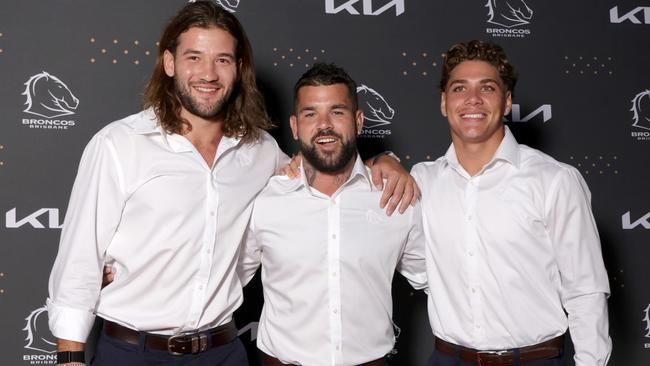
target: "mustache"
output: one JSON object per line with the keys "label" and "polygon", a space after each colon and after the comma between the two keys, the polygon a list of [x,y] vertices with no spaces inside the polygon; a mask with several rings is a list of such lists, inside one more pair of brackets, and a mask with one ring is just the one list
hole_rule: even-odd
{"label": "mustache", "polygon": [[336,133],[332,130],[321,130],[312,137],[311,142],[315,144],[316,139],[323,137],[334,137],[343,140],[341,135]]}

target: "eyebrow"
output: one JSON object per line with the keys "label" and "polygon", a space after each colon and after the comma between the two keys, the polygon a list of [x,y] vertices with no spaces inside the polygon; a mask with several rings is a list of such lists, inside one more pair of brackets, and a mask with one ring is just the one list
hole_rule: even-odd
{"label": "eyebrow", "polygon": [[[456,79],[449,82],[449,84],[450,86],[454,84],[465,84],[469,83],[469,81],[464,79]],[[483,79],[479,81],[480,84],[484,84],[491,83],[499,84],[499,82],[497,80],[489,78],[485,79]]]}
{"label": "eyebrow", "polygon": [[[339,103],[341,104],[335,104],[329,107],[329,110],[340,109],[350,110],[351,109],[350,106],[347,105],[343,103]],[[317,108],[313,106],[306,106],[297,111],[300,113],[307,111],[315,111]]]}
{"label": "eyebrow", "polygon": [[[192,49],[187,49],[181,54],[186,55],[198,55],[203,54],[203,52],[198,50]],[[230,53],[224,52],[225,53],[220,53],[216,56],[221,57],[227,57],[232,59],[236,59],[234,55]]]}

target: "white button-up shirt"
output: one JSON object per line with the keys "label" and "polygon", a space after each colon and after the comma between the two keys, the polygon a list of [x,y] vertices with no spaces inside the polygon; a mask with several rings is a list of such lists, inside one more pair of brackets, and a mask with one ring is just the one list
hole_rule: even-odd
{"label": "white button-up shirt", "polygon": [[[85,149],[72,192],[62,232],[59,250],[51,275],[49,285],[48,311],[52,333],[58,338],[84,342],[92,326],[95,314],[133,329],[164,334],[215,327],[231,320],[233,311],[242,303],[241,283],[235,272],[239,249],[249,218],[254,198],[286,157],[279,149],[274,139],[265,132],[256,143],[246,144],[235,138],[222,137],[213,165],[209,166],[189,141],[181,135],[165,133],[159,126],[151,109],[110,124],[95,135]],[[104,263],[112,264],[116,273],[114,282],[99,291]]]}
{"label": "white button-up shirt", "polygon": [[507,127],[505,136],[492,160],[476,176],[470,176],[459,163],[452,143],[445,156],[433,162],[420,163],[413,167],[412,173],[421,188],[424,229],[427,240],[427,267],[429,286],[428,312],[432,329],[437,336],[450,342],[482,350],[499,350],[536,344],[562,334],[569,328],[576,351],[576,365],[586,366],[605,365],[611,350],[611,341],[608,334],[606,296],[609,292],[608,278],[603,264],[599,238],[590,206],[590,192],[577,170],[529,147],[517,143]]}
{"label": "white button-up shirt", "polygon": [[240,260],[240,269],[243,282],[248,282],[261,263],[264,304],[258,329],[257,345],[262,351],[287,363],[307,365],[355,365],[381,358],[391,350],[394,344],[391,289],[392,280],[396,268],[417,288],[424,288],[426,281],[423,238],[419,207],[407,210],[403,215],[395,214],[389,217],[379,207],[381,192],[373,188],[366,168],[358,155],[350,179],[330,197],[309,186],[302,171],[301,179],[290,180],[281,176],[274,177],[256,199],[246,240]]}

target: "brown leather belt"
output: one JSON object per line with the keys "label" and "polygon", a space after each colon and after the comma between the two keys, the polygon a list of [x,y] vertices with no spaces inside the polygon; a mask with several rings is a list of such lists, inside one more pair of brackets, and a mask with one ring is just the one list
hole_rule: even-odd
{"label": "brown leather belt", "polygon": [[[187,333],[170,336],[159,335],[150,333],[144,333],[144,339],[145,347],[150,349],[167,351],[173,355],[193,354],[205,351],[209,349],[227,344],[237,337],[238,332],[233,320],[231,322],[209,330],[193,333]],[[141,332],[122,326],[116,323],[104,320],[104,332],[109,336],[133,345],[141,345]]]}
{"label": "brown leather belt", "polygon": [[[457,345],[435,337],[435,346],[436,350],[444,354],[454,357],[460,357],[461,360],[473,363],[479,366],[513,366],[515,363],[515,354],[514,350],[490,351],[481,351]],[[523,365],[528,362],[555,358],[560,356],[562,352],[564,341],[564,335],[552,339],[535,345],[518,348],[520,361]]]}
{"label": "brown leather belt", "polygon": [[[290,364],[286,364],[281,362],[280,360],[265,353],[263,353],[263,365],[266,366],[283,366],[292,365]],[[372,361],[368,362],[358,365],[359,366],[385,366],[385,360],[382,356],[382,358]]]}

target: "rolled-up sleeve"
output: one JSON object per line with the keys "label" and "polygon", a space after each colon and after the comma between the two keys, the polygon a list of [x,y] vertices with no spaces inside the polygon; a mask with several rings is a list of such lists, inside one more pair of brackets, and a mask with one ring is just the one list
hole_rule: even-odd
{"label": "rolled-up sleeve", "polygon": [[118,226],[125,200],[123,178],[114,145],[106,138],[98,134],[89,142],[84,151],[72,191],[63,227],[57,256],[49,280],[49,295],[47,302],[50,330],[55,337],[79,342],[85,342],[94,322],[96,305],[99,297],[105,252]]}

